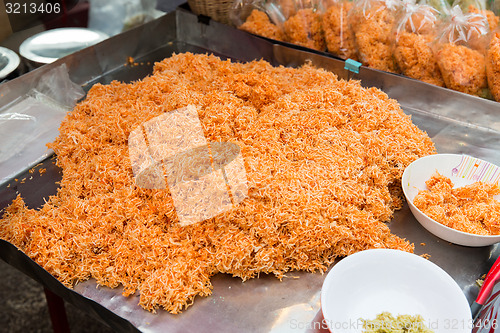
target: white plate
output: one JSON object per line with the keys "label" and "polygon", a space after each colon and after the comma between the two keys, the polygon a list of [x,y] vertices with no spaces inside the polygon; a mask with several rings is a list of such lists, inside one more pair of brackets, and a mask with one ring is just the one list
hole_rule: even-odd
{"label": "white plate", "polygon": [[4,47],[0,47],[0,79],[2,79],[6,77],[10,74],[17,69],[20,63],[20,59],[18,55],[13,51],[9,49]]}
{"label": "white plate", "polygon": [[[420,190],[427,189],[425,182],[437,171],[442,175],[450,178],[456,187],[468,185],[478,181],[497,183],[500,179],[500,168],[492,163],[466,155],[454,154],[437,154],[423,157],[410,164],[405,170],[402,177],[402,187],[410,209],[417,220],[422,226],[435,235],[445,240],[456,244],[475,247],[492,245],[500,241],[500,235],[490,236],[485,236],[472,234],[456,230],[446,226],[430,218],[423,213],[413,204],[413,200]],[[500,200],[500,196],[495,196],[495,200]]]}
{"label": "white plate", "polygon": [[421,315],[427,327],[437,333],[451,332],[456,333],[471,333],[472,319],[468,301],[460,288],[453,279],[442,269],[430,261],[416,255],[397,250],[383,249],[374,249],[356,253],[343,259],[334,266],[325,279],[321,293],[322,310],[325,322],[332,333],[354,333],[363,331],[361,318],[370,320],[375,319],[376,315],[384,311],[389,311],[395,316],[399,314]]}
{"label": "white plate", "polygon": [[41,32],[26,39],[20,46],[20,52],[21,56],[28,60],[38,64],[46,64],[51,63],[62,57],[105,40],[108,36],[101,32],[85,28],[58,28]]}

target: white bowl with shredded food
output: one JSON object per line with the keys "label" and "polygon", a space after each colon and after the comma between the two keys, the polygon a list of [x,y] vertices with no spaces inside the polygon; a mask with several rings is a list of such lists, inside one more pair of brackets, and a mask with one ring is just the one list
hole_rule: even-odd
{"label": "white bowl with shredded food", "polygon": [[321,293],[321,305],[325,323],[331,332],[340,333],[376,332],[363,325],[365,320],[371,321],[384,312],[395,316],[420,318],[413,322],[410,332],[459,333],[471,333],[472,317],[467,299],[461,289],[451,276],[434,263],[417,255],[398,250],[386,249],[374,249],[359,252],[340,260],[330,271],[325,279]]}
{"label": "white bowl with shredded food", "polygon": [[[478,218],[469,220],[461,225],[449,215],[449,210],[457,208],[448,206],[448,211],[444,210],[439,212],[443,218],[442,223],[429,216],[431,210],[425,210],[422,206],[420,201],[415,201],[421,191],[431,193],[425,183],[437,174],[447,178],[453,183],[453,190],[464,189],[480,182],[484,184],[496,184],[497,188],[500,180],[500,168],[492,163],[468,155],[456,154],[436,154],[423,157],[410,164],[405,170],[402,177],[402,188],[410,209],[417,220],[423,227],[436,236],[449,242],[460,245],[473,247],[488,246],[500,242],[500,234],[477,234],[472,232],[478,228],[486,228],[481,220],[482,213],[477,213]],[[444,204],[437,204],[426,209],[433,209],[432,214],[443,209]],[[426,194],[429,199],[440,198],[440,194],[437,189],[433,194]],[[492,200],[500,201],[500,195],[492,195]],[[491,210],[490,206],[484,206],[486,210]],[[445,225],[447,222],[450,226]]]}

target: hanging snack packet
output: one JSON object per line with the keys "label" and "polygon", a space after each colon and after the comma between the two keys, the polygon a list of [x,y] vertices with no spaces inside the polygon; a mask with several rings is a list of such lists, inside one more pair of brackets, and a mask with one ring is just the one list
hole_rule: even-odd
{"label": "hanging snack packet", "polygon": [[348,17],[349,25],[353,31],[359,60],[365,65],[375,69],[397,73],[398,71],[396,63],[392,53],[392,35],[396,22],[396,12],[401,3],[399,0],[356,0],[353,5]]}
{"label": "hanging snack packet", "polygon": [[457,5],[451,9],[449,17],[443,19],[438,29],[441,33],[436,39],[434,47],[436,59],[444,80],[446,87],[454,90],[473,95],[484,97],[488,95],[487,85],[485,55],[486,46],[488,42],[489,32],[489,27],[486,18],[482,15],[471,13],[464,14],[459,6]]}
{"label": "hanging snack packet", "polygon": [[348,24],[347,16],[353,5],[351,1],[345,0],[329,0],[325,2],[326,6],[326,10],[323,16],[323,26],[327,51],[338,56],[343,59],[349,59],[357,60],[356,50],[354,40],[354,35]]}
{"label": "hanging snack packet", "polygon": [[322,22],[323,7],[321,2],[308,2],[297,0],[296,5],[297,12],[287,19],[283,24],[286,40],[291,43],[313,49],[320,51],[324,51],[326,47]]}
{"label": "hanging snack packet", "polygon": [[423,5],[407,2],[404,5],[399,15],[396,30],[394,45],[394,57],[401,73],[409,77],[428,83],[444,87],[444,82],[435,57],[431,48],[431,44],[435,36],[435,25],[437,21],[437,10],[428,5]]}
{"label": "hanging snack packet", "polygon": [[498,102],[500,102],[500,27],[493,34],[486,55],[486,67],[487,77],[489,88],[492,94],[494,99]]}

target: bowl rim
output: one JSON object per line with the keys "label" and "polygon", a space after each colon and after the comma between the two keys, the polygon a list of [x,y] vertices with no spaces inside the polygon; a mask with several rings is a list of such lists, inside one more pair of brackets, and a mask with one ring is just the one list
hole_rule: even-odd
{"label": "bowl rim", "polygon": [[[466,232],[455,229],[447,226],[433,219],[423,212],[417,207],[409,200],[406,187],[410,187],[404,184],[406,178],[408,178],[407,174],[409,169],[417,163],[425,159],[434,159],[439,158],[445,156],[466,156],[477,159],[481,161],[487,162],[495,166],[500,169],[500,167],[493,163],[467,154],[440,153],[436,153],[438,154],[433,154],[424,156],[417,159],[408,165],[405,169],[401,178],[401,183],[404,194],[407,202],[410,207],[416,210],[424,216],[430,221],[446,230],[465,236],[481,239],[499,239],[500,243],[500,234],[496,235],[480,235]],[[416,216],[414,216],[417,221],[421,223]]]}

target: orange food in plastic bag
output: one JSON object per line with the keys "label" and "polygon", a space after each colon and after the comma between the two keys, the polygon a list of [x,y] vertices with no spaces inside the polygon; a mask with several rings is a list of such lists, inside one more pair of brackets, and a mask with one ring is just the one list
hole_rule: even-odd
{"label": "orange food in plastic bag", "polygon": [[279,27],[272,23],[266,13],[258,10],[255,8],[247,19],[239,28],[239,29],[258,35],[272,39],[282,41],[285,39],[284,33]]}
{"label": "orange food in plastic bag", "polygon": [[496,32],[493,36],[490,42],[488,50],[486,56],[486,67],[487,77],[489,88],[492,94],[494,99],[498,102],[500,102],[500,32]]}
{"label": "orange food in plastic bag", "polygon": [[288,42],[320,51],[324,51],[326,47],[323,30],[321,14],[310,8],[301,9],[294,15],[289,18],[284,24],[284,31]]}
{"label": "orange food in plastic bag", "polygon": [[328,52],[335,54],[344,59],[352,59],[357,60],[356,49],[354,39],[354,35],[348,24],[347,15],[352,7],[352,2],[348,1],[340,1],[334,3],[328,8],[323,16],[323,25],[326,44]]}
{"label": "orange food in plastic bag", "polygon": [[392,33],[394,29],[396,21],[394,10],[387,7],[385,1],[376,0],[372,1],[368,0],[365,0],[356,2],[350,13],[349,18],[349,24],[354,34],[359,60],[366,66],[376,69],[395,73],[399,72],[392,51]]}

